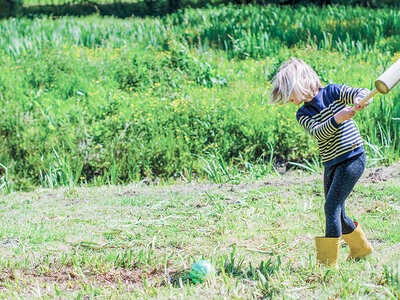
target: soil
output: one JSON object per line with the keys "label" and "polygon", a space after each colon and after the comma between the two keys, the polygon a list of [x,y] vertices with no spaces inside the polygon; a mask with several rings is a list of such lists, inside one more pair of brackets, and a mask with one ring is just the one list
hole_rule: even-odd
{"label": "soil", "polygon": [[[174,193],[174,192],[182,194],[198,194],[203,196],[207,196],[207,193],[211,193],[219,191],[223,192],[242,193],[268,186],[273,187],[282,187],[294,185],[300,185],[313,183],[320,184],[323,179],[323,173],[317,173],[311,174],[300,172],[292,172],[283,173],[281,177],[272,177],[266,180],[256,181],[237,184],[224,184],[204,183],[180,184],[178,183],[170,186],[159,188],[155,185],[140,185],[140,189],[137,185],[129,185],[122,189],[124,191],[119,191],[116,196],[120,197],[129,196],[148,194],[148,195]],[[376,183],[400,177],[400,162],[390,165],[392,166],[382,166],[371,168],[367,168],[359,181],[360,184]]]}

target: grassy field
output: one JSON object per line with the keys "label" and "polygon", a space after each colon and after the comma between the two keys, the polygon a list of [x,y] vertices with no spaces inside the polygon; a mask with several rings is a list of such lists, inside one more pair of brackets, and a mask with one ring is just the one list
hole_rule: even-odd
{"label": "grassy field", "polygon": [[[307,298],[329,299],[338,298],[398,299],[400,295],[400,271],[398,258],[400,254],[399,187],[400,173],[398,164],[387,168],[368,168],[348,200],[347,213],[360,223],[375,249],[371,256],[357,262],[344,262],[348,248],[344,243],[340,251],[340,272],[316,265],[314,237],[323,234],[324,228],[322,177],[320,173],[312,175],[295,173],[279,177],[266,177],[261,180],[244,182],[240,185],[201,183],[166,185],[141,185],[39,189],[30,193],[12,193],[1,198],[0,207],[1,220],[0,235],[0,296],[7,298],[73,298],[77,299],[98,298],[179,298],[183,299],[270,298],[278,299]],[[193,284],[188,276],[191,265],[201,258],[210,259],[217,269],[217,275],[204,283]]]}

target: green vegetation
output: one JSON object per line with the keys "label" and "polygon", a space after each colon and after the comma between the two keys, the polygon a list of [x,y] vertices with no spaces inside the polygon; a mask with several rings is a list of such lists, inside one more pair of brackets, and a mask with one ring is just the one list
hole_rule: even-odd
{"label": "green vegetation", "polygon": [[[76,6],[82,5],[95,5],[100,6],[104,4],[110,4],[110,6],[116,14],[122,13],[123,8],[128,8],[130,3],[134,5],[130,8],[141,8],[147,10],[147,14],[151,14],[163,12],[171,12],[177,9],[182,9],[190,7],[200,7],[208,5],[231,4],[242,4],[240,5],[257,4],[263,5],[270,4],[281,4],[285,5],[289,4],[294,5],[308,5],[312,4],[317,5],[358,5],[376,8],[386,8],[390,7],[395,8],[400,6],[397,0],[370,0],[368,1],[352,0],[292,0],[289,2],[286,0],[97,0],[93,1],[81,0],[24,0],[22,1],[25,6],[42,5],[54,6],[57,5],[64,5],[66,6],[72,4]],[[85,15],[87,14],[82,8],[81,13]],[[134,9],[132,13],[136,13]],[[123,4],[129,4],[126,6]]]}
{"label": "green vegetation", "polygon": [[20,6],[22,6],[22,2],[19,0],[0,0],[0,19],[2,18],[9,17],[13,17],[20,13]]}
{"label": "green vegetation", "polygon": [[[357,262],[344,262],[349,250],[344,243],[340,249],[339,272],[316,265],[314,237],[323,233],[324,227],[322,173],[312,176],[299,175],[282,178],[265,178],[261,181],[247,181],[244,185],[187,184],[157,187],[140,185],[45,189],[39,189],[31,193],[12,193],[0,198],[0,218],[2,222],[0,233],[0,298],[54,298],[67,299],[90,298],[153,298],[170,299],[174,298],[205,299],[242,298],[248,299],[261,298],[285,299],[289,298],[348,299],[398,299],[400,295],[399,267],[400,241],[399,199],[400,169],[398,164],[388,168],[368,169],[348,200],[347,213],[358,221],[375,249],[371,256]],[[196,285],[189,278],[189,271],[193,263],[201,259],[211,260],[217,271],[215,278]]]}
{"label": "green vegetation", "polygon": [[[373,80],[400,56],[400,14],[397,10],[333,7],[226,6],[217,8],[184,10],[161,18],[143,18],[122,19],[96,17],[52,19],[13,19],[0,21],[0,164],[0,186],[9,190],[25,189],[40,184],[44,187],[73,186],[82,183],[98,184],[138,181],[146,177],[166,180],[179,177],[189,181],[197,176],[206,176],[215,181],[231,181],[250,168],[261,176],[275,171],[272,164],[292,162],[318,170],[318,152],[315,142],[298,126],[294,116],[296,107],[267,106],[271,77],[281,62],[293,56],[301,57],[316,70],[325,84],[332,82],[371,88]],[[399,158],[400,92],[396,89],[386,96],[377,96],[374,103],[355,117],[364,138],[370,163],[391,163]]]}

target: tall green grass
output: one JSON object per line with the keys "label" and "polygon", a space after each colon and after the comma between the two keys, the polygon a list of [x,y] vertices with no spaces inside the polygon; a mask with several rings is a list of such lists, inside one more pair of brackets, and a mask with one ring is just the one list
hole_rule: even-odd
{"label": "tall green grass", "polygon": [[[203,9],[189,9],[159,18],[134,18],[122,20],[95,17],[51,19],[16,19],[2,22],[0,39],[2,50],[17,57],[25,50],[32,50],[37,56],[48,43],[54,48],[59,48],[66,44],[81,45],[91,48],[104,47],[116,48],[137,46],[144,47],[152,46],[164,50],[169,41],[173,40],[186,43],[190,46],[204,51],[211,48],[225,50],[229,57],[259,57],[279,53],[283,47],[304,46],[308,45],[322,49],[330,49],[368,55],[369,50],[373,50],[396,52],[400,45],[400,14],[398,10],[390,9],[371,9],[358,7],[330,6],[323,7],[313,6],[296,7],[267,5],[268,6],[231,6]],[[323,14],[324,20],[320,20]]]}
{"label": "tall green grass", "polygon": [[[182,178],[187,181],[203,176],[226,182],[233,173],[240,179],[246,171],[256,177],[275,172],[273,165],[291,163],[318,169],[316,143],[298,126],[294,116],[296,107],[267,106],[268,93],[272,78],[281,62],[293,56],[302,57],[316,70],[325,84],[332,82],[371,88],[374,79],[398,58],[400,18],[398,11],[386,9],[374,10],[363,8],[335,7],[222,6],[218,8],[189,9],[159,18],[143,18],[120,19],[95,17],[52,19],[13,19],[0,21],[0,161],[8,170],[8,182],[16,189],[40,184],[46,187],[84,183],[100,184],[136,181],[146,178]],[[373,103],[355,118],[363,135],[371,162],[389,163],[399,158],[399,126],[400,110],[398,89],[394,89],[389,95],[376,97]],[[322,23],[320,15],[326,15]]]}

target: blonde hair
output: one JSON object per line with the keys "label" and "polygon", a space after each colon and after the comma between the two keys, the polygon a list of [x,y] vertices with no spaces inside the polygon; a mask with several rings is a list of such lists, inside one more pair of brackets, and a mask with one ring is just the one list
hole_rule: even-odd
{"label": "blonde hair", "polygon": [[272,86],[272,90],[270,94],[270,104],[278,103],[281,104],[285,104],[290,101],[290,97],[295,96],[298,100],[309,101],[314,97],[322,86],[320,79],[314,70],[302,60],[297,58],[292,58],[292,59],[284,63],[280,68],[273,80]]}

